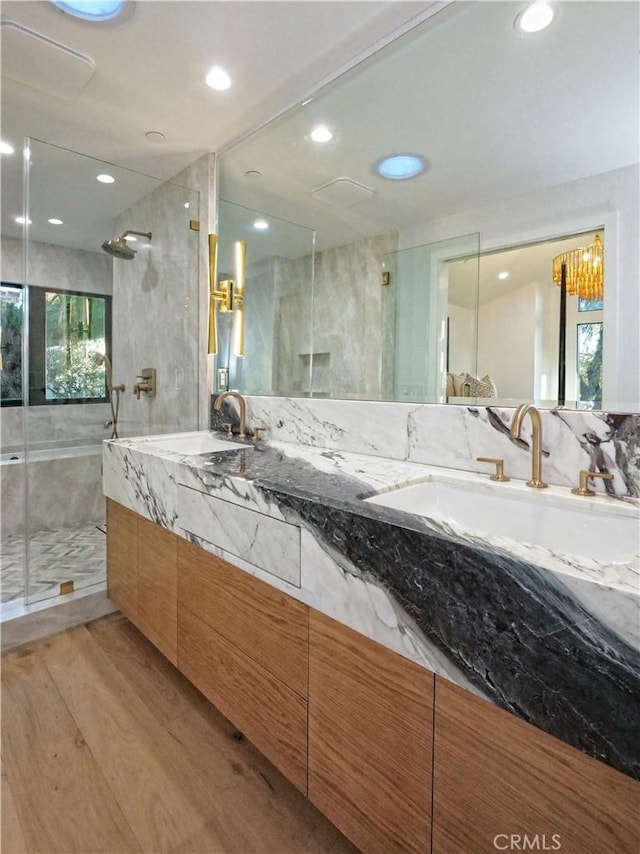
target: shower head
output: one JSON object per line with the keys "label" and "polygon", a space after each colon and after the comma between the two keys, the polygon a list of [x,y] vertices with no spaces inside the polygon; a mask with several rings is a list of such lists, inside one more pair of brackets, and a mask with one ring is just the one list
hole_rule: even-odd
{"label": "shower head", "polygon": [[152,232],[143,232],[131,230],[126,230],[120,237],[108,240],[102,243],[101,248],[107,253],[114,257],[126,260],[132,260],[137,252],[126,241],[126,235],[136,235],[144,237],[151,241],[152,236]]}

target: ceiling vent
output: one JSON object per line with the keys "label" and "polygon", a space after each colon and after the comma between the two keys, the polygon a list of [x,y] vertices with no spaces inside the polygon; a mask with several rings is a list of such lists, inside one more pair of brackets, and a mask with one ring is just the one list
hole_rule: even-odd
{"label": "ceiling vent", "polygon": [[95,64],[90,58],[26,27],[13,21],[3,20],[0,23],[2,30],[2,74],[5,79],[10,79],[49,95],[66,100],[74,99],[90,80],[95,71]]}
{"label": "ceiling vent", "polygon": [[333,180],[314,189],[311,194],[314,199],[336,206],[343,207],[348,207],[370,198],[375,195],[374,191],[370,188],[344,176]]}

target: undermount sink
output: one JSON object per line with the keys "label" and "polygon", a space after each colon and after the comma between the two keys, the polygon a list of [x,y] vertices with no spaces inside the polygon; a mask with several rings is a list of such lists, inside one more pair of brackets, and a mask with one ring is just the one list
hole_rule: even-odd
{"label": "undermount sink", "polygon": [[419,482],[382,492],[364,500],[370,502],[446,523],[471,534],[504,537],[557,552],[609,563],[627,563],[636,559],[640,550],[640,507],[606,497],[584,498],[571,495],[568,490],[557,487],[541,490],[528,488],[521,482],[496,484],[476,479],[473,475],[468,478],[439,476],[428,477]]}
{"label": "undermount sink", "polygon": [[146,437],[140,440],[140,444],[150,444],[160,450],[187,455],[200,455],[226,451],[236,450],[246,447],[236,442],[219,438],[206,431]]}

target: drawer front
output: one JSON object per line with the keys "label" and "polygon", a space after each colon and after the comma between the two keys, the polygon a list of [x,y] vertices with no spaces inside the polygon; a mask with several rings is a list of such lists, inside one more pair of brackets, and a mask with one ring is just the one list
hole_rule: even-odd
{"label": "drawer front", "polygon": [[358,848],[370,854],[410,852],[421,854],[430,850],[433,710],[434,674],[312,609],[310,623],[309,764],[309,798]]}
{"label": "drawer front", "polygon": [[215,497],[210,496],[187,487],[178,486],[178,524],[181,528],[279,578],[300,587],[300,531],[298,527]]}
{"label": "drawer front", "polygon": [[138,620],[137,591],[137,559],[138,515],[114,501],[106,499],[106,512],[108,536],[107,541],[107,594],[110,600],[135,624]]}
{"label": "drawer front", "polygon": [[178,538],[175,534],[140,516],[138,524],[138,626],[145,636],[175,665],[177,661],[177,548]]}
{"label": "drawer front", "polygon": [[308,649],[309,611],[307,606],[186,541],[180,540],[178,546],[179,600],[182,606],[195,613],[233,644],[296,692],[306,698],[308,691]]}
{"label": "drawer front", "polygon": [[180,608],[178,628],[178,662],[180,671],[292,782],[306,795],[307,791],[307,702],[235,647],[209,626],[185,608]]}

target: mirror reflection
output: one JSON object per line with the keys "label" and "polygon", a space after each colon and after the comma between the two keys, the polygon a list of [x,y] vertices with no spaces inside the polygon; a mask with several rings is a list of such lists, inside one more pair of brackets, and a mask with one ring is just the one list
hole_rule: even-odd
{"label": "mirror reflection", "polygon": [[[555,3],[556,17],[543,32],[524,34],[515,26],[519,3],[455,3],[220,155],[220,268],[229,270],[232,240],[248,239],[246,320],[272,336],[234,368],[224,355],[231,385],[247,392],[437,402],[468,400],[496,391],[492,400],[533,399],[540,405],[556,406],[562,396],[566,404],[635,411],[640,405],[638,325],[638,5],[624,2],[577,2]],[[586,245],[597,232],[605,243],[606,279],[602,307],[583,321],[575,298],[568,299],[564,327],[564,368],[561,372],[560,291],[550,272],[554,255]],[[288,267],[271,331],[251,317],[252,281],[266,265]],[[451,375],[468,374],[472,392],[452,382]],[[492,282],[507,263],[518,265],[507,279]],[[383,168],[385,156],[404,156]],[[409,178],[398,176],[402,165],[410,168]],[[307,234],[301,246],[292,234]]]}

